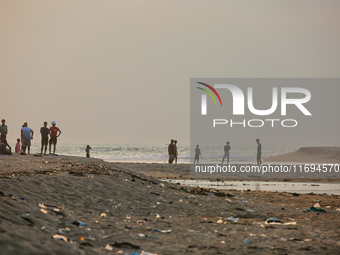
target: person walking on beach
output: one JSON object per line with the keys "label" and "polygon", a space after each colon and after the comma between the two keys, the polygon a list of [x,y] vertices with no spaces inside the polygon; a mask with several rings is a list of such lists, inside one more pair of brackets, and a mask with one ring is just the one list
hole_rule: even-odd
{"label": "person walking on beach", "polygon": [[86,157],[89,158],[90,158],[90,150],[92,149],[88,144],[85,151],[86,151]]}
{"label": "person walking on beach", "polygon": [[20,140],[18,137],[17,142],[15,146],[15,153],[20,153],[21,149],[20,151]]}
{"label": "person walking on beach", "polygon": [[28,154],[30,154],[31,139],[33,139],[33,135],[34,133],[32,129],[27,126],[27,122],[25,122],[21,130],[21,134],[22,148],[22,155],[26,155],[26,147],[28,147]]}
{"label": "person walking on beach", "polygon": [[195,154],[194,165],[197,159],[197,164],[199,164],[199,155],[200,157],[200,154],[202,159],[202,155],[199,148],[199,145],[196,145]]}
{"label": "person walking on beach", "polygon": [[258,144],[257,149],[257,163],[258,165],[262,165],[261,157],[262,151],[262,145],[260,143],[260,139],[256,139],[256,143]]}
{"label": "person walking on beach", "polygon": [[171,143],[168,146],[169,162],[169,164],[172,164],[175,156],[175,150],[174,141],[175,140],[171,139]]}
{"label": "person walking on beach", "polygon": [[44,154],[46,155],[47,148],[48,142],[48,135],[50,134],[50,130],[47,127],[47,122],[44,122],[44,126],[43,127],[42,126],[40,130],[41,136],[41,155],[43,152],[43,147],[45,147],[44,150]]}
{"label": "person walking on beach", "polygon": [[229,164],[229,151],[231,148],[229,144],[229,141],[227,141],[225,146],[224,147],[224,153],[225,151],[222,161],[222,165],[223,163],[225,158],[227,158],[227,164]]}
{"label": "person walking on beach", "polygon": [[174,140],[175,152],[175,156],[174,161],[175,159],[175,164],[177,164],[177,157],[178,153],[177,148],[177,140]]}
{"label": "person walking on beach", "polygon": [[[51,154],[51,146],[53,143],[54,147],[53,154],[55,154],[56,147],[57,143],[57,137],[59,137],[61,133],[60,129],[57,127],[56,126],[56,122],[54,121],[52,121],[52,127],[50,127],[50,132],[49,149],[49,154]],[[58,133],[59,131],[59,135]]]}

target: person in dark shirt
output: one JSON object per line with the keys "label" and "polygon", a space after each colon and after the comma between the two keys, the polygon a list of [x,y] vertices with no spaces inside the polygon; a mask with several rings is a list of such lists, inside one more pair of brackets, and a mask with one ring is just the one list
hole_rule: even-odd
{"label": "person in dark shirt", "polygon": [[41,155],[43,152],[43,147],[45,147],[44,152],[45,156],[46,154],[48,142],[48,135],[50,134],[50,130],[47,127],[47,122],[44,122],[44,127],[41,127],[40,131],[41,135]]}
{"label": "person in dark shirt", "polygon": [[2,155],[6,154],[7,155],[12,155],[11,151],[10,149],[6,149],[6,141],[5,139],[1,139],[0,146],[0,154]]}

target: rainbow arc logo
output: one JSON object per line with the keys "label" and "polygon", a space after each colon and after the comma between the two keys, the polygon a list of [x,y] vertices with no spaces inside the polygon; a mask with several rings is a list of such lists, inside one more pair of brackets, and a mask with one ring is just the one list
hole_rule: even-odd
{"label": "rainbow arc logo", "polygon": [[[206,115],[207,113],[207,98],[206,94],[202,94],[201,101],[202,102],[201,113],[202,115]],[[220,97],[216,90],[211,86],[207,84],[201,82],[197,82],[197,83],[207,87],[208,88],[216,95],[219,100],[221,106],[222,106],[222,102]],[[204,88],[198,87],[196,88],[205,91],[213,100],[215,104],[216,105],[217,105],[216,101],[212,93],[208,90]]]}

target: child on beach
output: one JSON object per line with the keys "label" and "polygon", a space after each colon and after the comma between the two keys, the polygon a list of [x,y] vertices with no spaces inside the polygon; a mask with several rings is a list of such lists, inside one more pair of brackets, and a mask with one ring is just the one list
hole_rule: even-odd
{"label": "child on beach", "polygon": [[20,144],[20,140],[18,137],[17,142],[15,146],[15,153],[20,153],[20,146],[21,148]]}
{"label": "child on beach", "polygon": [[90,158],[90,151],[92,148],[88,145],[87,144],[86,151],[86,157],[89,158]]}

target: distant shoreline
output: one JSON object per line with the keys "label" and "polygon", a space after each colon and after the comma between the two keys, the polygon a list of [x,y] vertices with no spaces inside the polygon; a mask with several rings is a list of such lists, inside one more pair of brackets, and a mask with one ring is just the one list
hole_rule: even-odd
{"label": "distant shoreline", "polygon": [[329,163],[327,164],[336,163],[340,163],[340,147],[323,147],[302,147],[298,150],[290,153],[264,158],[262,159],[266,162],[289,162],[310,163]]}

